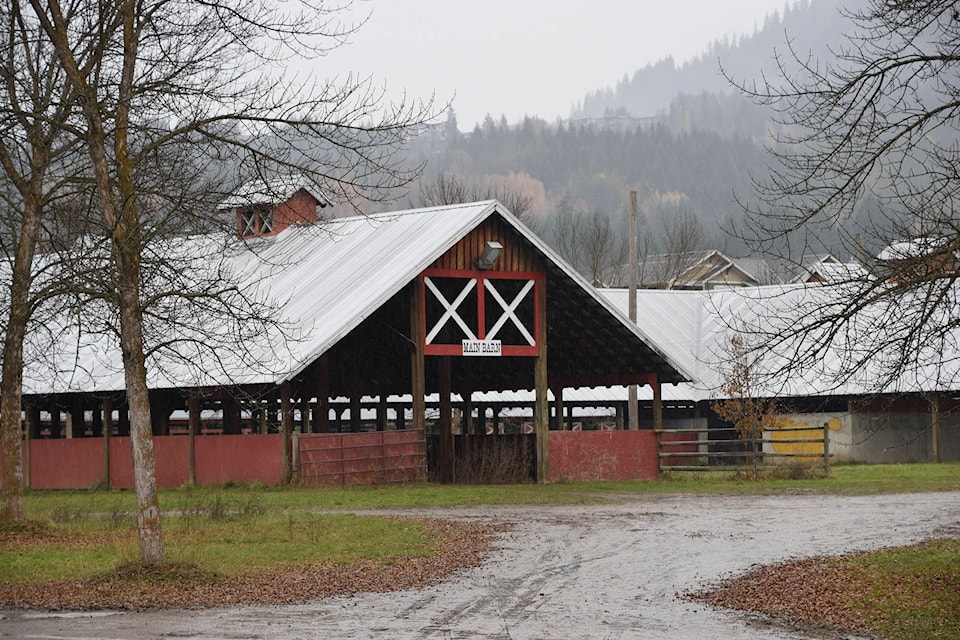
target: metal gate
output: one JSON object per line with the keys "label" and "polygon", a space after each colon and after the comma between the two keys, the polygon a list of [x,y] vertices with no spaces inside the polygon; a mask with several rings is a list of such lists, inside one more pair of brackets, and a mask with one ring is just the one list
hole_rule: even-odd
{"label": "metal gate", "polygon": [[424,432],[420,430],[397,430],[359,433],[303,434],[299,436],[299,473],[302,484],[316,486],[325,485],[374,484],[419,481],[425,480],[427,472]]}
{"label": "metal gate", "polygon": [[[825,471],[829,472],[829,426],[822,427],[790,427],[782,429],[765,429],[762,437],[758,439],[741,439],[735,430],[727,426],[721,427],[666,429],[656,431],[659,463],[659,471],[728,471],[736,469],[775,469],[782,465],[786,459],[802,460],[822,464]],[[794,451],[777,451],[773,445],[794,445]],[[784,433],[789,437],[774,437]]]}

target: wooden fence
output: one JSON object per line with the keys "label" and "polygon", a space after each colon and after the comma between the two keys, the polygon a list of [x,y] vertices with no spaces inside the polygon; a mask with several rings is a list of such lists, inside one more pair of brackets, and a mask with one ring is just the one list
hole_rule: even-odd
{"label": "wooden fence", "polygon": [[304,485],[338,485],[371,484],[426,480],[426,453],[424,435],[422,430],[397,430],[359,433],[298,434],[299,462],[299,478]]}
{"label": "wooden fence", "polygon": [[829,426],[821,427],[790,427],[786,429],[764,429],[763,437],[754,439],[740,438],[735,430],[728,428],[707,427],[703,428],[668,429],[656,431],[659,471],[697,471],[764,470],[781,468],[786,460],[800,460],[822,464],[825,471],[829,472]]}

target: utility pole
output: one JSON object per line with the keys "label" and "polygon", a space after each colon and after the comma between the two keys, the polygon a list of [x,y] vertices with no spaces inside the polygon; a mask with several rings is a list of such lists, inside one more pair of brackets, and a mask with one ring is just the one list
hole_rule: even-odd
{"label": "utility pole", "polygon": [[[638,243],[637,234],[637,191],[630,191],[631,215],[630,219],[629,268],[629,285],[628,304],[630,320],[636,325],[637,315]],[[639,430],[639,417],[637,385],[632,383],[628,387],[628,430]]]}

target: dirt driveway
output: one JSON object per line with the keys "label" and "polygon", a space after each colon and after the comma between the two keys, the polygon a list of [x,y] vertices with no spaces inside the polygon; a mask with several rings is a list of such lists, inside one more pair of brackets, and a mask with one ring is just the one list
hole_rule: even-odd
{"label": "dirt driveway", "polygon": [[786,629],[740,613],[714,610],[676,596],[759,563],[769,563],[791,557],[830,554],[913,542],[960,526],[960,493],[882,496],[622,496],[612,503],[587,506],[547,506],[419,511],[415,514],[514,523],[514,529],[503,537],[501,550],[482,567],[470,570],[441,585],[427,590],[336,598],[302,606],[84,614],[55,614],[15,611],[0,611],[0,638],[42,639],[119,639],[136,640],[182,638],[211,639],[416,638],[545,639],[774,639],[811,637],[798,630]]}

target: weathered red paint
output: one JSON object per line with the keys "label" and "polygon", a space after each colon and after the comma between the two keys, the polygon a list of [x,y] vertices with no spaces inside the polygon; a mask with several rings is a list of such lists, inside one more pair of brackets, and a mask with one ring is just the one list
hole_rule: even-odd
{"label": "weathered red paint", "polygon": [[281,453],[282,447],[282,434],[269,434],[251,435],[223,435],[197,436],[195,443],[196,475],[197,485],[258,482],[270,485],[278,484],[282,480],[283,472]]}
{"label": "weathered red paint", "polygon": [[[686,446],[681,445],[665,448],[665,452],[697,452],[700,444],[695,433],[671,433],[667,431],[661,434],[661,442],[690,442],[690,445]],[[684,457],[671,456],[662,459],[663,466],[682,465],[689,464],[691,459]]]}
{"label": "weathered red paint", "polygon": [[426,479],[426,461],[424,433],[418,430],[403,430],[349,434],[313,434],[300,436],[300,462],[301,482],[312,485],[371,484],[390,482],[404,482]]}
{"label": "weathered red paint", "polygon": [[[196,441],[196,476],[198,484],[254,483],[277,484],[282,478],[280,434],[231,436],[197,436]],[[103,482],[103,440],[99,438],[30,440],[30,483],[32,489],[84,489]],[[156,463],[157,486],[176,487],[189,481],[189,439],[185,436],[155,436],[153,440]],[[112,488],[134,488],[132,453],[129,438],[113,436],[110,440],[110,484]]]}
{"label": "weathered red paint", "polygon": [[[30,446],[30,485],[32,489],[86,489],[102,482],[104,473],[103,456],[103,441],[98,438],[77,438],[75,439],[60,439],[32,440],[24,445]],[[132,468],[130,474],[132,479]]]}
{"label": "weathered red paint", "polygon": [[648,480],[657,478],[657,451],[655,434],[652,430],[633,431],[550,431],[549,436],[549,478],[551,482],[567,480]]}

